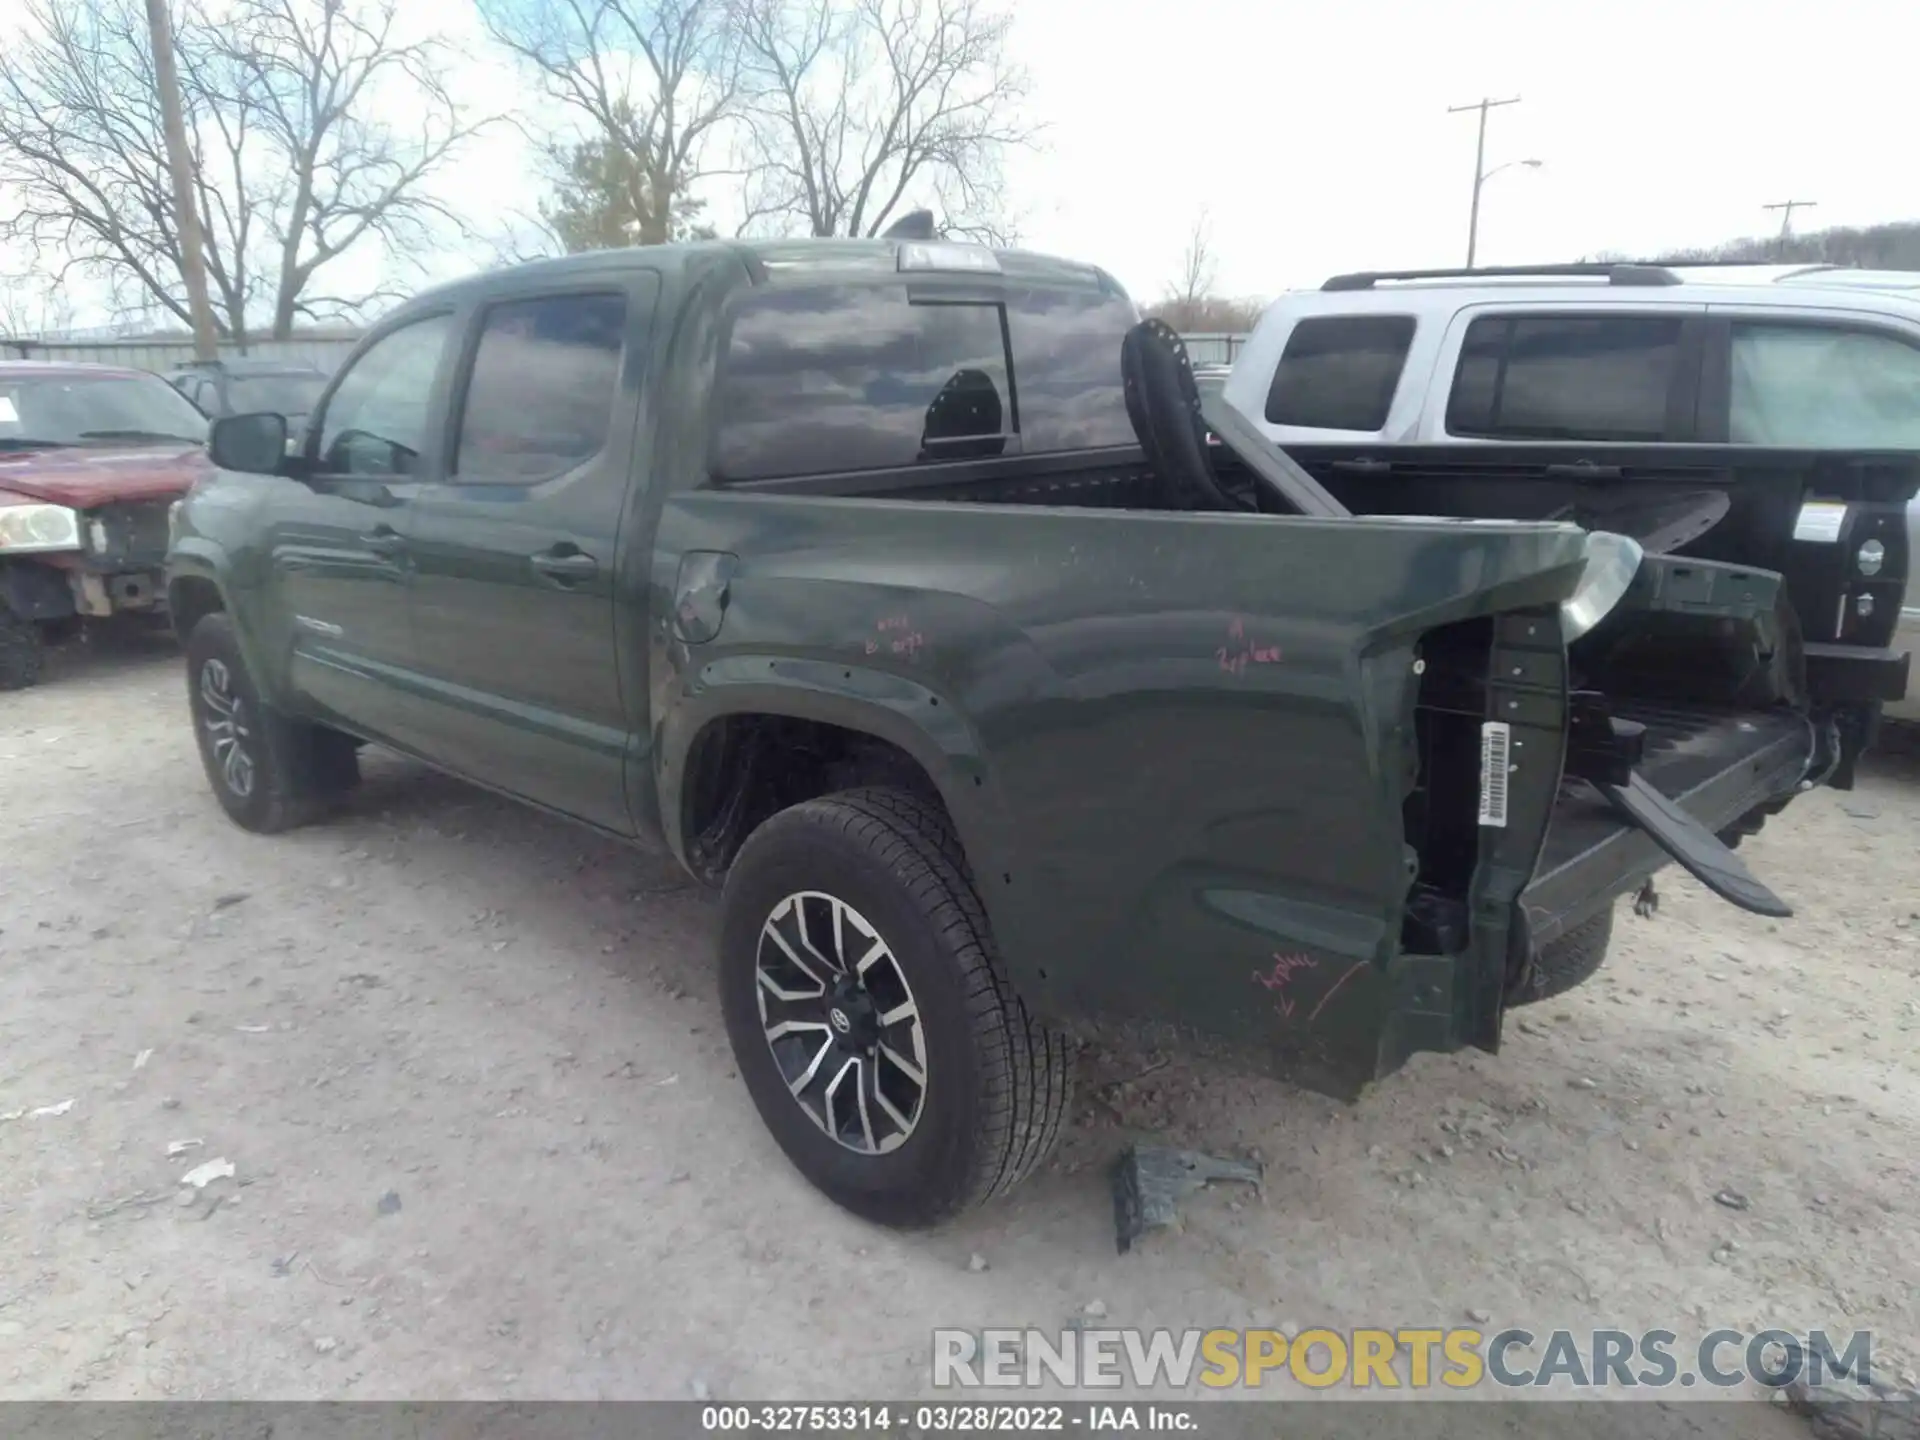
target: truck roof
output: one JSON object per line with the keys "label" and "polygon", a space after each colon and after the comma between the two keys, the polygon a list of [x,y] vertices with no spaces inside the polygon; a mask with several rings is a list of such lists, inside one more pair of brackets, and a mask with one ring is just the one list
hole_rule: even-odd
{"label": "truck roof", "polygon": [[[722,240],[604,250],[536,260],[471,276],[420,293],[414,302],[449,298],[476,288],[483,289],[510,275],[516,279],[539,277],[556,281],[619,273],[642,263],[651,269],[674,270],[717,254],[733,254],[765,284],[815,283],[832,274],[871,276],[890,273],[967,274],[1053,285],[1094,287],[1121,296],[1125,293],[1112,277],[1095,266],[1015,248],[998,248],[959,241],[880,238],[804,238],[756,241]],[[943,257],[958,259],[962,255],[992,257],[990,273],[979,262],[942,264]],[[925,263],[903,262],[903,251],[913,249]]]}

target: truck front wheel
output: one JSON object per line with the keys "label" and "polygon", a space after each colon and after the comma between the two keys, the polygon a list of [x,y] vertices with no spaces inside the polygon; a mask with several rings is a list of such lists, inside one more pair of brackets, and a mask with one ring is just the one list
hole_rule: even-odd
{"label": "truck front wheel", "polygon": [[869,788],[837,793],[781,811],[750,834],[729,871],[724,893],[720,964],[721,1001],[732,1049],[749,1093],[774,1138],[806,1179],[843,1207],[878,1223],[906,1227],[935,1224],[1018,1184],[1052,1149],[1069,1102],[1070,1064],[1064,1040],[1032,1017],[1007,980],[956,837],[940,807],[902,789]]}
{"label": "truck front wheel", "polygon": [[190,709],[203,765],[216,798],[234,823],[257,833],[276,833],[310,821],[358,782],[358,766],[353,741],[338,732],[285,717],[265,706],[247,669],[229,615],[217,611],[197,621],[186,646]]}
{"label": "truck front wheel", "polygon": [[4,602],[0,602],[0,691],[24,689],[38,682],[43,662],[44,646],[39,628],[34,622],[14,612]]}

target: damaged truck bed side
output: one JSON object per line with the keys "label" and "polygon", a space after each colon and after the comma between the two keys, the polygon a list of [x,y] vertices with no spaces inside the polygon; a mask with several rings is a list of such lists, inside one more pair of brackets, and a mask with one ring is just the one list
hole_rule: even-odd
{"label": "damaged truck bed side", "polygon": [[[518,268],[431,293],[388,317],[342,368],[292,457],[271,416],[218,421],[211,446],[220,469],[183,506],[170,558],[171,605],[187,641],[191,709],[214,795],[240,825],[271,831],[316,815],[354,781],[356,745],[371,740],[630,840],[662,843],[698,877],[725,884],[717,970],[730,1039],[758,1111],[802,1173],[845,1206],[888,1223],[928,1223],[1011,1186],[1045,1155],[1069,1106],[1065,1028],[1114,1025],[1232,1052],[1348,1096],[1419,1051],[1497,1045],[1503,1011],[1597,964],[1615,901],[1673,858],[1737,905],[1786,912],[1717,837],[1782,804],[1822,763],[1804,708],[1804,663],[1769,572],[1648,555],[1635,541],[1561,521],[1353,516],[1267,440],[1209,412],[1258,483],[1233,491],[1217,479],[1185,354],[1095,268],[940,243],[882,241],[654,247]],[[568,425],[527,434],[551,378]],[[611,419],[575,403],[603,384]]]}

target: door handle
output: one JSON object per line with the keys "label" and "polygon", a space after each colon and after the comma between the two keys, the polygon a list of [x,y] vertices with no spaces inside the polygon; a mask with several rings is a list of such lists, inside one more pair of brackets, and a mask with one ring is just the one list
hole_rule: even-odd
{"label": "door handle", "polygon": [[1377,458],[1355,458],[1331,461],[1328,467],[1336,473],[1358,475],[1383,475],[1391,472],[1392,466],[1390,462]]}
{"label": "door handle", "polygon": [[404,537],[393,527],[378,524],[373,530],[360,535],[359,540],[363,547],[372,553],[385,557],[397,556],[405,547]]}
{"label": "door handle", "polygon": [[555,548],[529,556],[530,563],[535,570],[560,585],[567,586],[593,578],[598,572],[598,562],[592,555],[572,547],[564,549]]}

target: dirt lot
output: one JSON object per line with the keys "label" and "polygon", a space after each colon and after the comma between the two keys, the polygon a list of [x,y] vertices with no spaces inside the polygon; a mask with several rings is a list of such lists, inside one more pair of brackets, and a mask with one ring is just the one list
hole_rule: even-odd
{"label": "dirt lot", "polygon": [[[352,811],[334,823],[270,841],[234,829],[208,796],[187,728],[174,654],[67,661],[39,689],[0,699],[0,1395],[22,1397],[905,1397],[924,1393],[934,1325],[1054,1325],[1090,1309],[1121,1325],[1406,1325],[1867,1328],[1911,1354],[1919,1330],[1920,1025],[1920,761],[1880,760],[1854,793],[1811,795],[1742,852],[1801,910],[1783,925],[1738,913],[1667,877],[1657,920],[1622,919],[1619,949],[1594,984],[1519,1016],[1502,1056],[1424,1057],[1351,1110],[1270,1082],[1146,1055],[1084,1055],[1081,1113],[1055,1163],[1013,1199],[938,1234],[894,1236],[844,1216],[800,1182],[762,1130],[733,1074],[707,970],[714,905],[669,867],[389,758],[375,758]],[[1187,1202],[1185,1228],[1116,1256],[1104,1167],[1131,1133],[1266,1157],[1265,1198],[1221,1188]],[[238,1172],[196,1193],[178,1183],[190,1166],[222,1158]]]}

